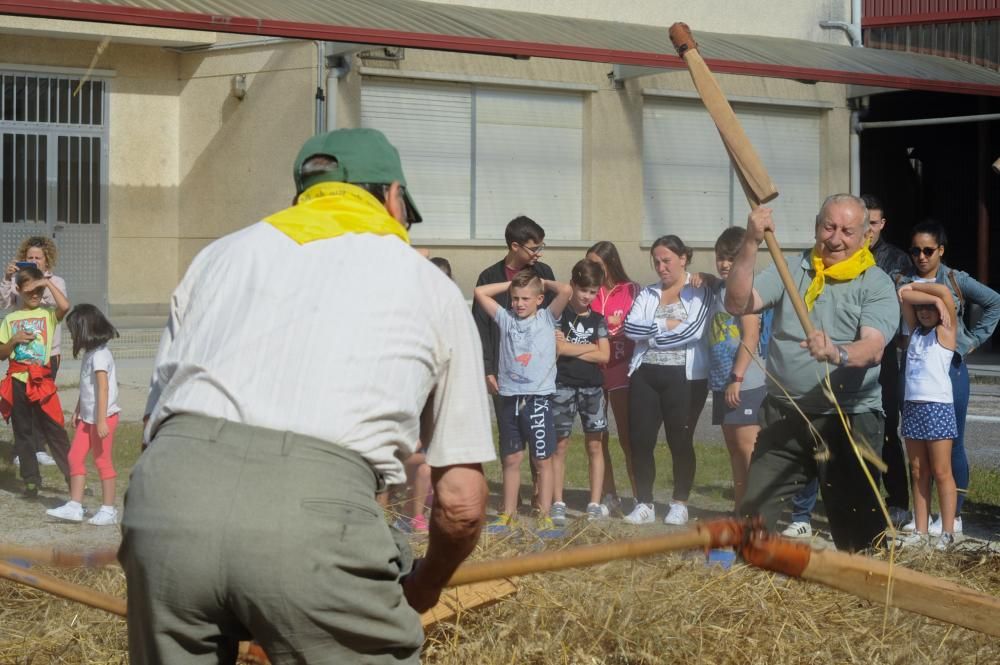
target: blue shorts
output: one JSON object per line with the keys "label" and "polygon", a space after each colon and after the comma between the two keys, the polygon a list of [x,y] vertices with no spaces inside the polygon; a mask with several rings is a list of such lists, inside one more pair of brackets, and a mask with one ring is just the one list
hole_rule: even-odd
{"label": "blue shorts", "polygon": [[765,386],[747,390],[741,390],[740,395],[741,404],[735,408],[730,408],[726,402],[724,391],[713,391],[712,418],[712,425],[731,425],[738,426],[758,424],[759,412],[762,403],[767,394],[767,390]]}
{"label": "blue shorts", "polygon": [[902,413],[902,433],[905,438],[916,440],[936,440],[953,439],[957,437],[957,420],[953,403],[921,402],[904,401]]}
{"label": "blue shorts", "polygon": [[499,445],[501,458],[523,451],[526,444],[532,457],[543,461],[552,456],[556,449],[556,439],[551,397],[547,395],[526,395],[524,396],[502,396],[500,413],[498,418],[499,432]]}

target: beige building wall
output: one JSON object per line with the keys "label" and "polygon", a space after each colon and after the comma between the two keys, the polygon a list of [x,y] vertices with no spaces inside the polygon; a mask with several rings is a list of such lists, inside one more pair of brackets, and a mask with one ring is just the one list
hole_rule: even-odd
{"label": "beige building wall", "polygon": [[[113,305],[142,305],[156,303],[162,306],[177,280],[177,220],[179,87],[177,79],[178,56],[160,49],[133,43],[112,42],[101,56],[96,74],[107,78],[110,90],[108,116],[110,125],[108,179],[108,300]],[[33,34],[24,27],[25,34],[5,35],[0,41],[0,62],[28,69],[35,67],[64,72],[85,71],[97,50],[97,42],[83,39],[58,39],[42,34]]]}
{"label": "beige building wall", "polygon": [[[214,239],[260,220],[270,213],[290,206],[294,192],[290,168],[300,145],[314,132],[316,76],[316,51],[311,42],[287,42],[265,47],[192,53],[181,56],[180,79],[178,246],[177,272],[181,275],[197,252]],[[245,96],[240,100],[233,94],[234,77],[245,75]]]}

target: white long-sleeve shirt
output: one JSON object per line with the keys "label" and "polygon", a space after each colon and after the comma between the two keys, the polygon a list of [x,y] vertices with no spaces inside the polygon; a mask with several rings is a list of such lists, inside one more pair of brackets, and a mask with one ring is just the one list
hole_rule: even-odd
{"label": "white long-sleeve shirt", "polygon": [[706,286],[692,287],[689,274],[678,298],[687,313],[687,318],[671,330],[654,316],[662,295],[662,286],[658,283],[651,284],[640,291],[626,319],[624,330],[627,337],[636,343],[629,369],[630,376],[642,363],[643,358],[649,349],[683,349],[685,353],[685,375],[688,380],[705,379],[708,374],[707,348],[704,336],[713,308],[713,291]]}

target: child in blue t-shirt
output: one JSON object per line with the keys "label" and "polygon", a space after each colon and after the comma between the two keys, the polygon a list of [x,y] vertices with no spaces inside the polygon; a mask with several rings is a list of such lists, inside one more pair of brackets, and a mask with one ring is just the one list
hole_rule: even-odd
{"label": "child in blue t-shirt", "polygon": [[[486,527],[492,532],[507,531],[514,524],[520,483],[520,468],[526,444],[536,462],[538,490],[539,531],[553,528],[549,513],[552,501],[553,481],[551,459],[556,447],[551,397],[555,392],[556,362],[556,332],[559,317],[573,293],[569,284],[540,279],[532,270],[522,270],[509,282],[483,285],[475,288],[475,301],[497,324],[500,332],[498,385],[502,403],[498,419],[500,431],[500,452],[503,469],[503,512]],[[508,311],[496,303],[495,296],[509,290],[512,310]],[[557,294],[547,308],[541,308],[546,289]]]}
{"label": "child in blue t-shirt", "polygon": [[551,516],[557,528],[566,524],[566,505],[563,501],[563,489],[565,472],[565,459],[574,420],[578,411],[582,423],[589,462],[590,498],[587,508],[587,516],[589,520],[601,519],[608,516],[600,502],[604,475],[603,437],[607,430],[606,404],[604,394],[604,377],[600,365],[608,362],[610,355],[607,324],[603,315],[592,310],[591,305],[604,281],[604,270],[595,262],[583,259],[574,266],[571,280],[572,296],[562,318],[561,329],[557,336],[558,361],[557,366],[556,391],[553,401],[557,448],[553,461],[554,487]]}
{"label": "child in blue t-shirt", "polygon": [[709,335],[709,387],[713,396],[713,425],[721,425],[730,458],[734,489],[734,500],[737,513],[744,494],[751,457],[760,428],[758,424],[758,411],[766,393],[764,372],[754,357],[758,350],[762,331],[761,316],[756,314],[733,316],[726,311],[724,305],[725,282],[745,235],[745,229],[731,226],[718,237],[715,247],[717,272],[722,279],[717,285],[716,309],[711,320]]}

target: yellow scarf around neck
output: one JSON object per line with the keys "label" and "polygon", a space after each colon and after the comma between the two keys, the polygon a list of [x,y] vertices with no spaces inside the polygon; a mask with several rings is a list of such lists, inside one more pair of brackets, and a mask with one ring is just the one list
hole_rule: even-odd
{"label": "yellow scarf around neck", "polygon": [[347,183],[323,182],[310,187],[300,194],[296,205],[274,214],[264,220],[299,244],[336,237],[348,233],[370,233],[378,235],[395,235],[409,245],[409,237],[405,227],[389,214],[378,200],[364,189]]}
{"label": "yellow scarf around neck", "polygon": [[811,261],[815,274],[812,282],[806,292],[804,298],[807,309],[811,311],[816,300],[825,288],[827,278],[837,281],[849,281],[855,279],[869,268],[875,266],[876,262],[868,246],[867,240],[863,247],[846,259],[825,269],[822,259],[814,248],[811,254]]}

